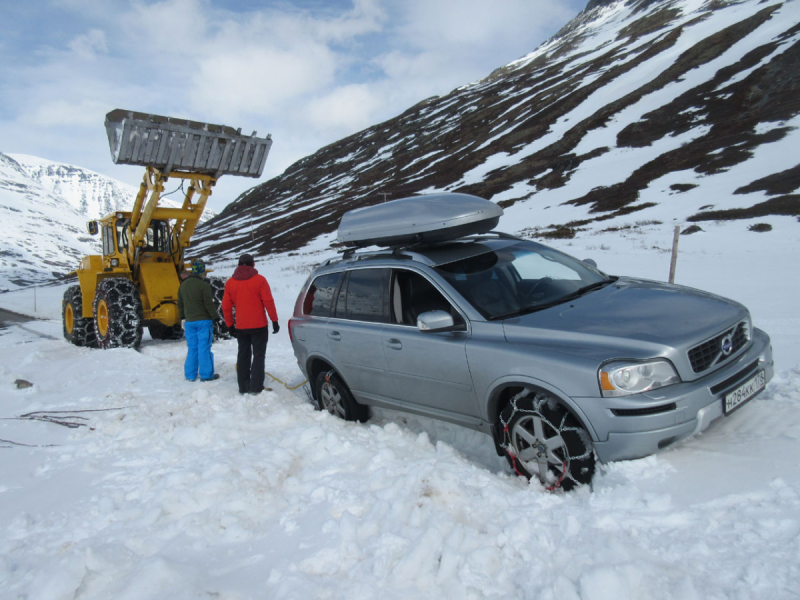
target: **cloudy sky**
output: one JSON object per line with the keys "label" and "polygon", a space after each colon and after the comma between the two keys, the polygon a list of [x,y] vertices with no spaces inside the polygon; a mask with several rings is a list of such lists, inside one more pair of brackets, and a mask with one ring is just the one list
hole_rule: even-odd
{"label": "cloudy sky", "polygon": [[[105,113],[120,108],[241,127],[245,133],[272,134],[274,141],[261,182],[279,174],[293,162],[341,138],[399,114],[421,100],[483,78],[493,70],[532,51],[582,10],[585,0],[19,0],[0,0],[3,17],[0,21],[0,152],[29,154],[55,161],[78,165],[136,185],[143,175],[138,168],[112,164],[103,125]],[[257,181],[228,175],[219,181],[210,207],[219,210]]]}

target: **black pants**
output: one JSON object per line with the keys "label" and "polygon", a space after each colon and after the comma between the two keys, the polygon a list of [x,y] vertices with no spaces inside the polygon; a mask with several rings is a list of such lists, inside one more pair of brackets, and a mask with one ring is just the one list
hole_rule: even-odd
{"label": "black pants", "polygon": [[263,390],[265,374],[265,356],[268,338],[268,327],[249,329],[237,329],[236,334],[238,342],[237,369],[239,393],[258,393]]}

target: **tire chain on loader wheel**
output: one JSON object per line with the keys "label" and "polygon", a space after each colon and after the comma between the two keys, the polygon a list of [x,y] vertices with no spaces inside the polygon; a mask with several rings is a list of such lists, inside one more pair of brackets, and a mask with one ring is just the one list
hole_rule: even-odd
{"label": "tire chain on loader wheel", "polygon": [[94,323],[98,344],[102,348],[112,348],[125,347],[137,349],[141,342],[143,330],[143,309],[140,295],[133,282],[128,279],[120,277],[103,279],[98,285],[93,305]]}
{"label": "tire chain on loader wheel", "polygon": [[[512,397],[509,405],[505,407],[498,418],[502,436],[502,447],[509,463],[516,473],[529,479],[536,475],[549,492],[561,487],[567,492],[578,485],[591,483],[595,468],[595,460],[591,438],[572,414],[551,397],[543,393],[539,394],[526,388]],[[555,481],[548,481],[547,473],[537,473],[538,467],[535,472],[519,455],[527,451],[542,452],[544,460],[548,463],[548,472],[556,477]],[[564,443],[552,453],[563,464],[557,465],[554,460],[547,461],[547,451],[546,442],[558,437]],[[543,440],[538,440],[536,433],[524,428],[520,423],[525,419],[540,420]],[[539,442],[538,451],[525,437],[534,438]],[[518,425],[528,433],[524,437],[517,434]],[[517,447],[525,443],[525,448]]]}
{"label": "tire chain on loader wheel", "polygon": [[79,285],[72,285],[65,291],[62,302],[62,316],[63,334],[65,339],[75,345],[93,348],[97,346],[97,339],[92,318],[84,318],[82,315],[82,293]]}
{"label": "tire chain on loader wheel", "polygon": [[183,329],[181,323],[171,326],[167,326],[157,320],[148,325],[148,330],[152,339],[155,340],[179,340],[183,338]]}
{"label": "tire chain on loader wheel", "polygon": [[215,340],[224,339],[231,339],[231,335],[229,330],[225,323],[222,311],[222,301],[224,296],[225,286],[225,279],[217,277],[209,277],[208,280],[212,289],[212,298],[219,314],[220,319],[213,322],[213,331]]}

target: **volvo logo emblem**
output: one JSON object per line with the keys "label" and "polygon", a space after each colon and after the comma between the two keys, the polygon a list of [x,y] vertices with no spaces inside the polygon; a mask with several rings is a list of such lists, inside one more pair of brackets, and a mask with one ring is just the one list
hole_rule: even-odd
{"label": "volvo logo emblem", "polygon": [[721,349],[722,353],[726,356],[730,355],[733,349],[733,343],[731,335],[726,335],[721,342]]}

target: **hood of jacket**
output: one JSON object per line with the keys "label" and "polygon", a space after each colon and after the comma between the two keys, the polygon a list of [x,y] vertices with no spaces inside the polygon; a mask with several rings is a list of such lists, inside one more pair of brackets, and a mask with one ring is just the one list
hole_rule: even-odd
{"label": "hood of jacket", "polygon": [[237,280],[246,280],[251,278],[258,274],[258,271],[254,267],[245,265],[239,265],[235,270],[232,277]]}

